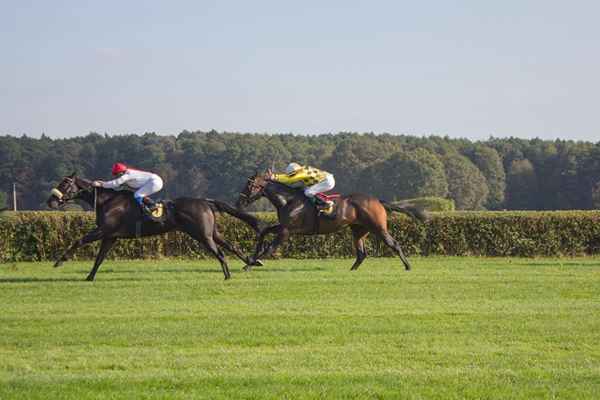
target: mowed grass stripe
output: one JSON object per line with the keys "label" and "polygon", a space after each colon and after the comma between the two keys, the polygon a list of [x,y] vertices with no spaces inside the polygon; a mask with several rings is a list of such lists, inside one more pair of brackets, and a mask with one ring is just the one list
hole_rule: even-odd
{"label": "mowed grass stripe", "polygon": [[600,259],[508,259],[447,257],[443,258],[413,258],[414,270],[406,273],[398,259],[367,259],[357,272],[348,272],[353,260],[268,260],[266,267],[243,274],[240,263],[232,262],[232,280],[225,282],[215,261],[108,261],[99,272],[96,283],[83,282],[91,263],[73,262],[54,270],[49,263],[0,264],[0,398],[324,398],[591,398],[598,398],[600,383]]}

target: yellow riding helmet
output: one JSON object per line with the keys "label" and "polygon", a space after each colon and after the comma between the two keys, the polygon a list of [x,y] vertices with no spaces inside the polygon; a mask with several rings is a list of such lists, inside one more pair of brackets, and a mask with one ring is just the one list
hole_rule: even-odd
{"label": "yellow riding helmet", "polygon": [[302,166],[297,163],[293,162],[287,165],[285,172],[289,175],[292,174],[296,172],[302,168]]}

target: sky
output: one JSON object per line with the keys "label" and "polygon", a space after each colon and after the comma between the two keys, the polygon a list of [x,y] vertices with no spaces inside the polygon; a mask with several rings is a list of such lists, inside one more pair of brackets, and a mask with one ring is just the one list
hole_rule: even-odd
{"label": "sky", "polygon": [[92,131],[111,134],[145,133],[176,134],[184,130],[311,134],[334,133],[342,131],[461,137],[477,140],[492,136],[600,141],[600,1],[376,1],[284,1],[109,1],[12,1],[0,0],[0,134],[60,137],[81,136]]}

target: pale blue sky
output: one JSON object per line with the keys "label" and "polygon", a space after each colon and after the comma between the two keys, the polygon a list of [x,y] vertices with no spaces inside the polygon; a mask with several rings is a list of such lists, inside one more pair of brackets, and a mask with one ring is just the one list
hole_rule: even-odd
{"label": "pale blue sky", "polygon": [[52,137],[83,135],[91,131],[113,134],[155,132],[174,135],[184,129],[253,132],[313,134],[343,131],[404,133],[418,135],[436,134],[477,139],[508,136],[600,140],[599,96],[600,92],[600,2],[592,1],[322,1],[10,1],[0,0],[0,134],[39,136],[43,132]]}

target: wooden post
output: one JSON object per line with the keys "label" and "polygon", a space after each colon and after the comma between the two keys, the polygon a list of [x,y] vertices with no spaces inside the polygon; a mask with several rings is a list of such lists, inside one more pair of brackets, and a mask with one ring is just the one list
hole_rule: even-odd
{"label": "wooden post", "polygon": [[13,211],[17,212],[17,204],[16,189],[16,185],[17,184],[13,183]]}

